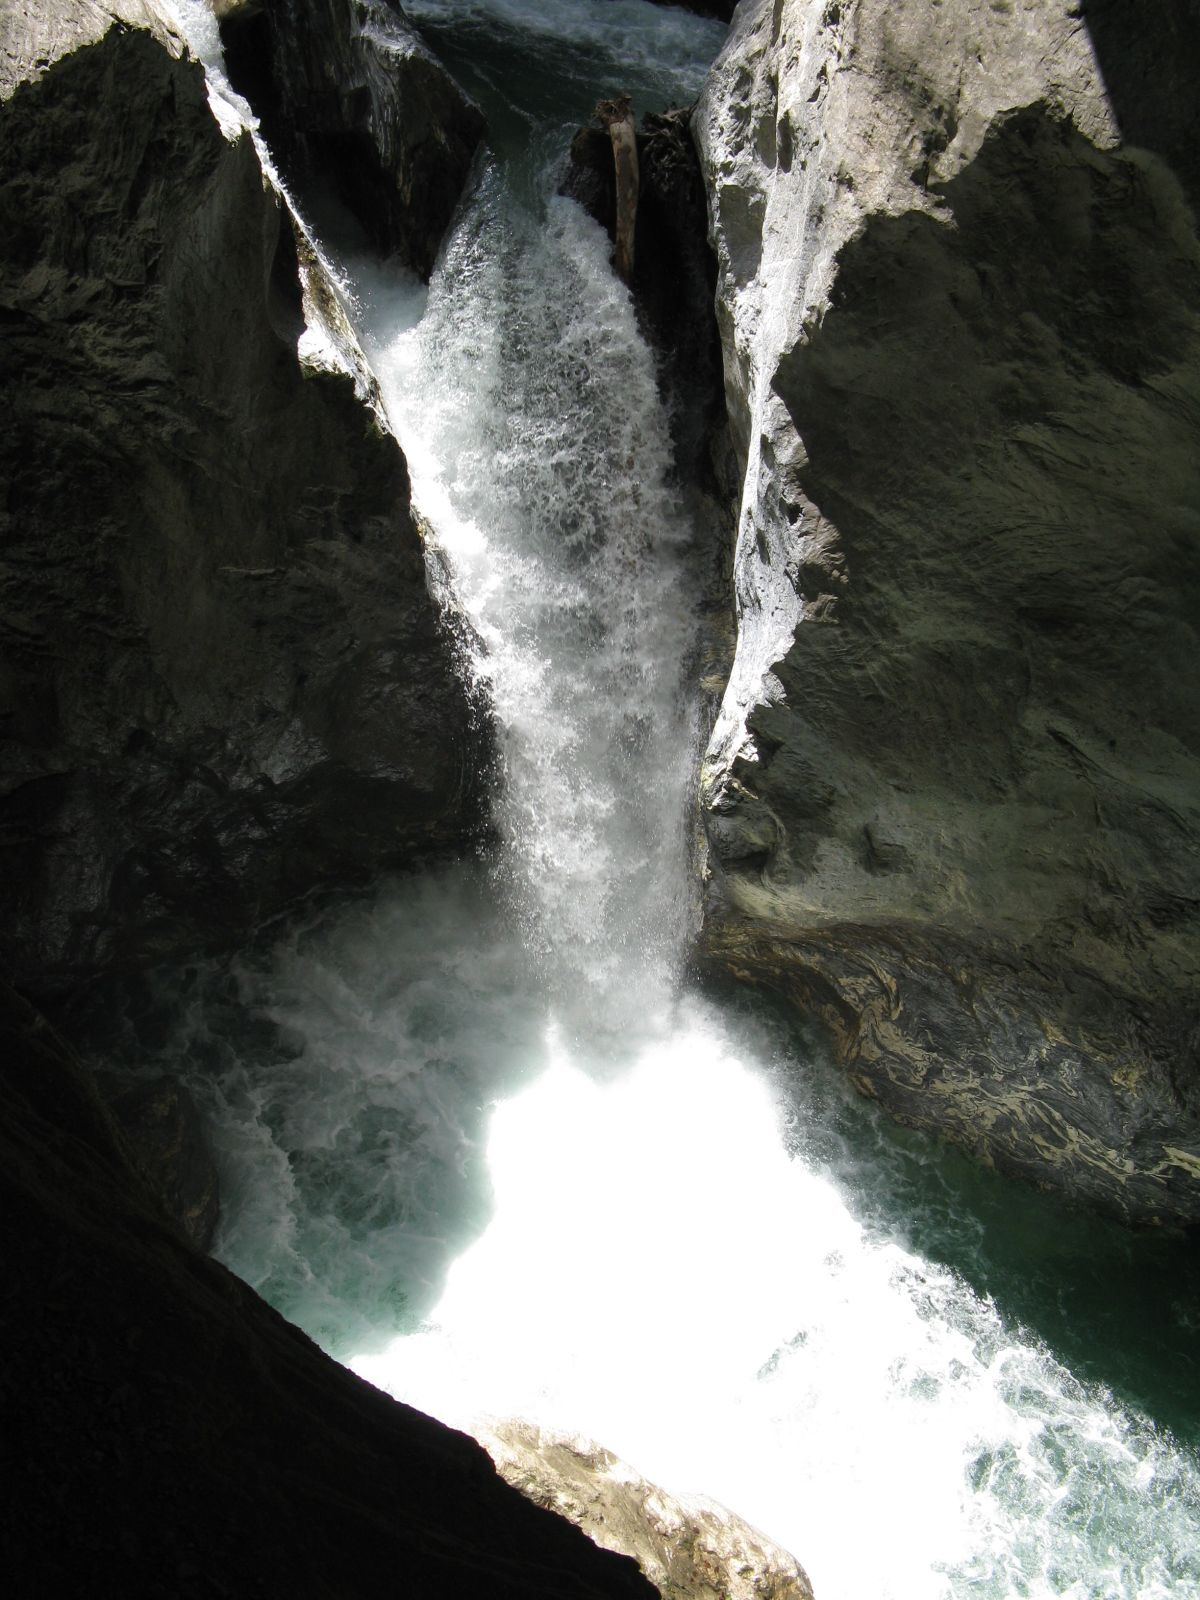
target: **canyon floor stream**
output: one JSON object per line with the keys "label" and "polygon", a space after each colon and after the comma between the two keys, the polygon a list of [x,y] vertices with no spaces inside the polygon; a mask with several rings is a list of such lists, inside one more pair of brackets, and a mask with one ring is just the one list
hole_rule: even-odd
{"label": "canyon floor stream", "polygon": [[465,664],[494,710],[500,746],[493,845],[478,859],[379,886],[373,897],[323,912],[225,967],[176,974],[130,1023],[122,1058],[181,1063],[212,1124],[224,1181],[219,1256],[270,1301],[374,1383],[453,1424],[514,1413],[595,1438],[670,1489],[715,1497],[797,1553],[822,1600],[932,1600],[938,1596],[1149,1597],[1200,1593],[1200,1279],[1178,1241],[1130,1235],[998,1180],[934,1141],[893,1128],[851,1095],[821,1052],[756,998],[699,987],[686,968],[694,917],[690,805],[703,731],[692,688],[702,552],[680,504],[653,361],[601,230],[555,189],[570,136],[601,95],[628,88],[641,112],[692,100],[724,33],[717,24],[634,0],[420,2],[407,9],[491,119],[493,153],[481,168],[428,291],[382,265],[344,257],[337,263],[431,531],[431,570],[462,613]]}

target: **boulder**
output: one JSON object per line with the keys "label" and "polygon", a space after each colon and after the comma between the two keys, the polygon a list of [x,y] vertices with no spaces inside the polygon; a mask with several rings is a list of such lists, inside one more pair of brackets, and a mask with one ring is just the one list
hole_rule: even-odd
{"label": "boulder", "polygon": [[258,5],[237,7],[222,16],[221,33],[230,80],[252,105],[283,176],[304,203],[320,210],[328,193],[350,212],[374,249],[396,256],[427,280],[484,131],[483,117],[412,28],[395,0],[259,0]]}
{"label": "boulder", "polygon": [[232,945],[301,897],[460,843],[477,826],[481,735],[426,575],[403,456],[371,405],[370,383],[309,243],[262,169],[248,134],[223,135],[208,105],[202,70],[154,15],[134,2],[123,25],[106,9],[58,0],[51,6],[5,8],[0,111],[0,328],[7,380],[0,398],[0,555],[0,844],[7,895],[0,921],[0,959],[19,980],[46,990],[208,946]]}
{"label": "boulder", "polygon": [[536,1504],[570,1519],[603,1548],[632,1556],[665,1600],[814,1600],[807,1575],[794,1557],[721,1505],[704,1498],[674,1496],[648,1481],[609,1451],[592,1442],[548,1431],[522,1419],[510,1419],[481,1426],[476,1432],[504,1479]]}
{"label": "boulder", "polygon": [[[1104,87],[1136,78],[1111,9],[1040,0],[1004,5],[744,0],[696,117],[720,272],[718,307],[731,426],[743,469],[735,574],[739,632],[736,659],[701,781],[712,872],[703,948],[708,961],[772,989],[825,1022],[853,1082],[906,1122],[945,1133],[988,1161],[1136,1221],[1200,1219],[1200,926],[1200,267],[1186,132],[1196,108],[1178,63],[1165,68],[1161,110],[1139,100],[1131,118]],[[1164,57],[1197,41],[1175,6],[1153,23]]]}

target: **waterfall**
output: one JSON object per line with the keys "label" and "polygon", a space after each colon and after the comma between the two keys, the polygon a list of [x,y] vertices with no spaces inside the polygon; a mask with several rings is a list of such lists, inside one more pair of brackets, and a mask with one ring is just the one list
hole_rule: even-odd
{"label": "waterfall", "polygon": [[685,793],[693,755],[685,676],[693,604],[686,558],[693,538],[670,478],[669,437],[650,352],[641,340],[629,296],[608,267],[608,237],[574,203],[551,194],[531,205],[505,168],[488,169],[448,250],[417,329],[402,331],[413,293],[361,261],[349,269],[363,309],[362,337],[410,461],[415,496],[448,567],[450,589],[471,622],[472,667],[495,713],[503,767],[494,812],[504,840],[498,886],[533,973],[572,1033],[627,1034],[632,1024],[658,1013],[672,990],[682,948],[686,894]]}
{"label": "waterfall", "polygon": [[[485,859],[380,885],[374,898],[292,928],[272,952],[198,984],[164,1053],[183,1061],[217,1132],[226,1201],[219,1253],[232,1268],[371,1381],[454,1423],[513,1410],[563,1430],[589,1433],[673,1490],[713,1495],[798,1553],[823,1600],[1200,1595],[1200,1466],[1193,1448],[1087,1375],[972,1284],[963,1266],[1007,1208],[1058,1227],[1050,1202],[986,1200],[987,1174],[968,1179],[934,1141],[893,1131],[848,1092],[829,1065],[758,1006],[692,993],[681,972],[688,931],[688,783],[696,736],[688,688],[697,560],[671,467],[653,364],[599,228],[554,191],[554,161],[598,94],[629,87],[645,107],[692,95],[722,35],[712,23],[635,0],[422,0],[408,9],[488,106],[498,148],[466,202],[429,291],[376,262],[340,263],[429,530],[431,571],[460,615],[467,666],[495,710],[501,761],[495,817],[499,846]],[[957,1265],[915,1243],[934,1213],[978,1205]]]}

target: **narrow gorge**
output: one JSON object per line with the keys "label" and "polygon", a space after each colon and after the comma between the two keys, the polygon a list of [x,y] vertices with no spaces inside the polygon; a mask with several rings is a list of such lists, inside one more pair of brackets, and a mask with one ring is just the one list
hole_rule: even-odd
{"label": "narrow gorge", "polygon": [[[1161,0],[1136,21],[1110,0],[755,0],[681,8],[633,0],[0,0],[0,336],[5,352],[0,680],[6,1315],[4,1568],[17,1594],[634,1595],[811,1600],[1200,1596],[1200,1079],[1197,1022],[1200,395],[1195,4]],[[613,141],[596,108],[626,95],[636,122],[637,222],[614,267]]]}

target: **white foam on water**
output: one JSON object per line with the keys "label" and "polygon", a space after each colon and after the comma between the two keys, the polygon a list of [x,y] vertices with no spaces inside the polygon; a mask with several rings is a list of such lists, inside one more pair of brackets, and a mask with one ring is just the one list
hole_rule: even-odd
{"label": "white foam on water", "polygon": [[934,1600],[940,1596],[1162,1596],[1200,1592],[1195,1462],[1097,1389],[1081,1385],[1043,1348],[1005,1328],[995,1309],[954,1276],[857,1222],[836,1176],[785,1150],[781,1108],[755,1055],[762,1042],[738,1035],[710,1004],[685,1002],[670,1038],[644,1048],[630,1071],[606,1086],[578,1069],[551,1029],[547,1074],[494,1113],[487,1149],[497,1209],[485,1234],[456,1262],[424,1332],[351,1364],[374,1383],[458,1426],[509,1413],[596,1438],[670,1489],[719,1498],[801,1557],[822,1600]]}

